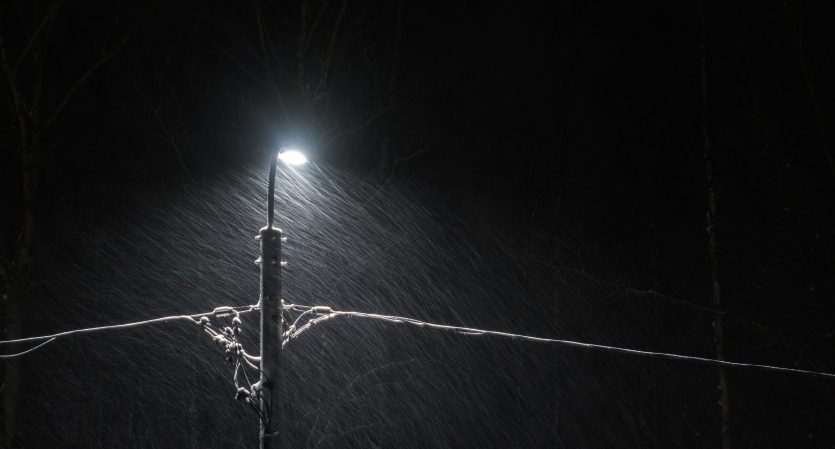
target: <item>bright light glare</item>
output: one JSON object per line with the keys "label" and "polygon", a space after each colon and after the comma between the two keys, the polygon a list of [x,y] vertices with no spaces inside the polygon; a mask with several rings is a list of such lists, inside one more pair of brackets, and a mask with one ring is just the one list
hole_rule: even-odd
{"label": "bright light glare", "polygon": [[285,163],[289,165],[301,165],[305,164],[309,161],[304,154],[300,151],[295,149],[282,149],[278,155],[278,159]]}

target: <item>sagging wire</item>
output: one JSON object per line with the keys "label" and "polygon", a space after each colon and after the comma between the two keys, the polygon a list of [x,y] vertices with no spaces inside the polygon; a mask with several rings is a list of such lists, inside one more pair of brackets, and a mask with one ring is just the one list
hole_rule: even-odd
{"label": "sagging wire", "polygon": [[[289,342],[297,337],[302,333],[308,330],[317,324],[331,319],[337,317],[329,307],[321,306],[303,306],[292,304],[285,304],[283,310],[301,312],[287,329],[285,329],[282,335],[282,348],[286,347]],[[306,317],[308,318],[307,322],[300,326],[302,319]]]}
{"label": "sagging wire", "polygon": [[22,356],[35,351],[35,350],[39,349],[48,344],[56,340],[56,337],[53,337],[31,348],[18,353],[12,354],[4,354],[0,355],[0,359],[9,359]]}
{"label": "sagging wire", "polygon": [[[224,306],[218,307],[209,312],[187,315],[176,315],[135,322],[79,329],[48,335],[1,341],[0,346],[7,345],[15,345],[40,342],[37,346],[15,354],[0,354],[0,359],[9,359],[29,354],[60,338],[107,331],[135,328],[175,321],[186,321],[199,325],[207,335],[211,337],[214,342],[224,348],[226,361],[234,367],[233,380],[236,390],[235,398],[246,402],[250,408],[254,410],[262,420],[266,418],[260,409],[258,403],[260,399],[260,382],[251,382],[247,369],[255,370],[260,376],[261,372],[259,367],[260,357],[252,355],[245,351],[239,340],[241,332],[241,315],[260,310],[258,305],[238,306],[240,307]],[[231,323],[227,326],[216,326],[209,317],[220,319],[231,316]],[[241,385],[241,372],[246,385]]]}
{"label": "sagging wire", "polygon": [[618,353],[644,357],[691,362],[719,366],[760,370],[835,379],[835,374],[831,373],[778,366],[722,360],[688,355],[640,350],[621,347],[569,340],[538,337],[514,333],[479,329],[466,327],[437,324],[406,317],[351,311],[344,311],[334,310],[326,306],[309,306],[290,304],[284,307],[292,310],[302,312],[297,321],[303,316],[316,316],[300,327],[291,326],[285,334],[283,342],[285,346],[292,340],[318,323],[340,317],[352,317],[376,320],[399,324],[406,324],[422,328],[444,331],[473,336],[492,336],[501,337],[524,341],[574,347],[590,350],[594,350]]}
{"label": "sagging wire", "polygon": [[[295,304],[285,304],[282,312],[302,312],[282,334],[282,346],[286,347],[290,342],[320,323],[340,317],[352,317],[376,320],[468,335],[501,337],[524,341],[566,346],[638,356],[690,362],[734,368],[743,368],[835,379],[835,374],[831,373],[760,364],[728,361],[688,355],[640,350],[621,347],[569,340],[538,337],[514,333],[432,323],[406,317],[351,311],[335,310],[327,306],[310,306]],[[2,355],[1,358],[11,358],[29,354],[55,340],[64,337],[111,330],[125,329],[178,320],[187,320],[213,330],[212,338],[219,334],[218,343],[223,345],[234,344],[230,349],[233,359],[261,373],[257,365],[260,361],[260,357],[251,355],[238,346],[236,335],[232,340],[225,333],[226,327],[221,331],[212,327],[209,317],[233,316],[233,322],[243,314],[260,310],[258,304],[239,307],[219,307],[210,312],[191,315],[177,315],[130,323],[73,330],[55,334],[11,340],[0,341],[0,346],[44,342],[39,345],[19,353]],[[260,394],[260,383],[250,384],[249,397]],[[234,337],[234,327],[228,327],[231,331]],[[303,318],[309,319],[302,325]]]}
{"label": "sagging wire", "polygon": [[257,305],[248,305],[235,307],[229,306],[216,307],[213,311],[189,315],[177,315],[161,317],[142,321],[78,329],[47,335],[38,336],[8,340],[0,340],[0,346],[15,345],[47,341],[47,342],[23,352],[15,354],[6,354],[1,356],[8,358],[22,356],[42,347],[48,343],[58,339],[66,337],[100,332],[116,330],[135,328],[175,321],[188,321],[202,326],[201,319],[205,317],[218,316],[226,316],[234,313],[243,314],[260,310]]}
{"label": "sagging wire", "polygon": [[[39,344],[21,352],[10,354],[0,354],[0,359],[10,359],[29,354],[61,338],[107,331],[135,328],[175,321],[186,321],[199,325],[214,342],[224,348],[226,361],[234,367],[233,380],[236,390],[235,398],[246,402],[259,416],[262,420],[266,418],[258,405],[261,395],[260,381],[253,383],[250,379],[247,369],[254,370],[258,373],[260,379],[261,371],[259,367],[260,357],[252,355],[245,351],[239,339],[241,332],[241,315],[260,310],[258,305],[226,306],[217,307],[210,312],[187,315],[175,315],[128,323],[79,329],[47,335],[0,341],[0,346],[9,345],[16,345],[41,342]],[[221,319],[231,317],[230,325],[219,327],[211,321],[210,317]],[[241,373],[247,386],[240,385]],[[266,409],[268,414],[270,409],[268,403]]]}
{"label": "sagging wire", "polygon": [[[249,354],[244,348],[240,338],[242,334],[240,312],[232,309],[228,314],[216,316],[220,318],[232,316],[228,325],[215,324],[208,316],[201,317],[199,321],[205,333],[217,344],[224,349],[225,359],[229,365],[233,367],[233,383],[236,390],[235,399],[246,403],[249,408],[254,411],[260,420],[266,422],[269,418],[269,404],[265,408],[266,412],[261,410],[260,403],[262,399],[260,379],[262,372],[259,367],[260,357]],[[259,381],[251,382],[248,370],[254,370],[258,377]],[[254,310],[258,306],[252,306]]]}

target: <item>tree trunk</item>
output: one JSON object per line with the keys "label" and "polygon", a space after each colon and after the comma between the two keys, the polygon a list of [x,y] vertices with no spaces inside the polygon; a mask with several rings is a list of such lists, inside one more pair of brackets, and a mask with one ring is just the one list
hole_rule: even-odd
{"label": "tree trunk", "polygon": [[[707,225],[708,243],[707,247],[709,267],[711,276],[712,305],[716,311],[713,318],[714,341],[717,360],[725,360],[725,340],[722,310],[719,264],[719,253],[716,222],[718,201],[713,163],[711,159],[711,151],[710,136],[708,130],[708,89],[706,51],[706,21],[704,0],[699,0],[700,30],[700,70],[701,127],[703,146],[703,155],[707,186]],[[732,443],[730,425],[730,403],[729,399],[727,373],[725,367],[718,367],[718,377],[720,394],[719,403],[721,410],[721,440],[723,449],[732,449]]]}
{"label": "tree trunk", "polygon": [[[21,447],[17,418],[19,414],[18,408],[20,401],[20,363],[18,359],[7,359],[4,364],[4,373],[2,389],[3,399],[3,448],[10,449]],[[6,291],[5,306],[5,330],[4,334],[6,339],[15,339],[20,338],[21,334],[19,301],[14,291]]]}

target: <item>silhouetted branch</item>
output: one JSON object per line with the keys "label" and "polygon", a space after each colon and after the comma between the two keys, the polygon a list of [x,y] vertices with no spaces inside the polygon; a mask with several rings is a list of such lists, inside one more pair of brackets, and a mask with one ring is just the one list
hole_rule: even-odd
{"label": "silhouetted branch", "polygon": [[139,21],[135,25],[115,46],[109,49],[105,48],[103,54],[98,60],[88,67],[64,95],[58,105],[40,127],[38,131],[47,129],[63,111],[72,97],[85,82],[102,66],[106,63],[126,45],[131,39],[139,28],[153,13],[154,7],[151,7],[147,14]]}

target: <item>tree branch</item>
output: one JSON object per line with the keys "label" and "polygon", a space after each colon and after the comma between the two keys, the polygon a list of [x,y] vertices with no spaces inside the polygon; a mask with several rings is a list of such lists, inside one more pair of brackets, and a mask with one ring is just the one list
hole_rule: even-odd
{"label": "tree branch", "polygon": [[151,16],[156,5],[154,5],[148,12],[127,34],[118,44],[109,50],[105,49],[105,51],[101,58],[91,65],[87,69],[76,81],[65,94],[57,106],[39,129],[38,132],[47,129],[62,112],[65,108],[72,97],[85,82],[102,66],[121,50],[134,35],[141,25]]}
{"label": "tree branch", "polygon": [[327,87],[327,82],[331,71],[331,67],[335,51],[336,41],[338,37],[340,27],[346,11],[347,10],[348,0],[343,0],[340,10],[337,16],[332,30],[331,31],[331,37],[326,58],[322,64],[320,71],[319,83],[314,91],[314,99],[319,100],[324,93]]}
{"label": "tree branch", "polygon": [[14,73],[18,72],[25,56],[33,46],[38,36],[47,24],[52,21],[56,14],[59,6],[63,3],[63,0],[57,0],[51,7],[43,19],[28,40],[26,45],[19,56],[15,64]]}
{"label": "tree branch", "polygon": [[13,107],[18,127],[18,137],[20,145],[25,145],[27,137],[26,107],[18,86],[15,74],[11,69],[9,65],[2,33],[0,33],[0,63],[6,76],[10,91],[12,95]]}

